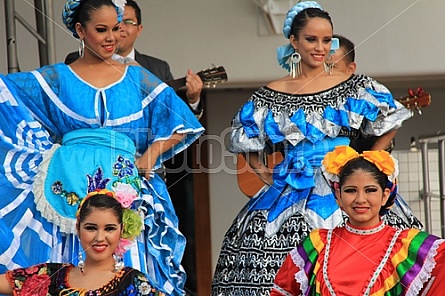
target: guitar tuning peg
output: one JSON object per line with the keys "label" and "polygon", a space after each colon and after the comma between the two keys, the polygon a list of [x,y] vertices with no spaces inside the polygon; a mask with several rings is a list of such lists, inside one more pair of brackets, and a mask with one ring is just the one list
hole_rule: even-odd
{"label": "guitar tuning peg", "polygon": [[413,89],[409,88],[408,91],[409,98],[410,97],[415,97],[415,91]]}
{"label": "guitar tuning peg", "polygon": [[419,95],[419,97],[423,96],[424,92],[422,88],[420,87],[418,87],[416,91],[418,97]]}
{"label": "guitar tuning peg", "polygon": [[420,108],[418,107],[416,107],[416,109],[419,115],[422,115],[422,112]]}

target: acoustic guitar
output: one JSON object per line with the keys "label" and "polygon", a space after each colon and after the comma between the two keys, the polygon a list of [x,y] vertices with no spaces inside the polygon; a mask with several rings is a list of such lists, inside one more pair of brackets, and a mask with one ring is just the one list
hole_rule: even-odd
{"label": "acoustic guitar", "polygon": [[[200,77],[203,82],[204,86],[209,87],[215,87],[216,84],[226,82],[228,78],[226,71],[223,66],[216,66],[206,69],[202,70],[196,73]],[[176,90],[186,85],[186,77],[181,78],[172,80],[165,82],[171,87]]]}
{"label": "acoustic guitar", "polygon": [[[238,154],[237,159],[237,179],[238,185],[242,193],[249,197],[249,198],[255,195],[265,184],[253,170],[248,163],[243,154]],[[421,109],[430,105],[431,101],[431,96],[420,87],[415,90],[408,88],[408,96],[396,99],[407,108],[411,110],[416,110],[420,115],[422,114]],[[276,152],[269,154],[262,152],[260,156],[267,167],[272,170],[275,166],[283,160],[283,156],[280,152]]]}
{"label": "acoustic guitar", "polygon": [[[237,179],[238,185],[242,193],[248,197],[252,197],[266,184],[254,171],[251,167],[243,154],[238,154],[237,159]],[[283,160],[283,156],[280,152],[276,152],[269,154],[264,152],[259,155],[266,167],[272,170],[275,166]]]}

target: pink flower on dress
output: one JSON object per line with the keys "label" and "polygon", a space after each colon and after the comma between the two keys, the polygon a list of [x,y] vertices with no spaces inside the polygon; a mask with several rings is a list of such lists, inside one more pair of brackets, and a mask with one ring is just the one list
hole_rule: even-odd
{"label": "pink flower on dress", "polygon": [[28,274],[34,274],[38,272],[39,270],[39,268],[36,264],[35,266],[31,266],[27,268],[26,267],[25,273]]}
{"label": "pink flower on dress", "polygon": [[48,294],[49,286],[51,281],[49,275],[45,274],[37,274],[32,276],[25,280],[22,287],[21,291],[21,295],[45,296]]}
{"label": "pink flower on dress", "polygon": [[113,190],[115,193],[117,199],[121,204],[123,208],[129,208],[138,195],[138,193],[130,184],[122,183],[119,182],[114,185],[113,186]]}
{"label": "pink flower on dress", "polygon": [[130,249],[132,244],[132,242],[131,241],[127,239],[121,238],[119,241],[118,245],[114,252],[117,255],[122,257],[124,253]]}

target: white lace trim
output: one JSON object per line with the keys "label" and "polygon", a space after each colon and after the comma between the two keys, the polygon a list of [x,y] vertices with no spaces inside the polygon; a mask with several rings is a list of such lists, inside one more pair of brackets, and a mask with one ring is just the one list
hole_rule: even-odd
{"label": "white lace trim", "polygon": [[370,295],[370,292],[378,277],[382,271],[384,267],[390,258],[390,256],[399,236],[402,231],[400,228],[393,236],[389,246],[386,251],[384,256],[373,275],[367,286],[364,294],[362,295],[366,296]]}
{"label": "white lace trim", "polygon": [[40,167],[39,171],[36,175],[33,190],[35,203],[37,209],[45,219],[54,224],[59,226],[61,232],[69,234],[75,233],[76,220],[70,218],[64,217],[57,213],[52,206],[48,201],[45,195],[44,187],[50,162],[53,156],[56,151],[60,146],[59,144],[54,144],[49,150],[45,151],[43,155],[43,159],[39,167]]}
{"label": "white lace trim", "polygon": [[385,224],[382,222],[380,222],[381,224],[371,229],[359,229],[355,228],[347,223],[345,225],[345,229],[349,232],[359,235],[370,235],[379,232],[385,228]]}
{"label": "white lace trim", "polygon": [[[408,288],[406,292],[406,296],[418,296],[425,283],[431,278],[431,274],[436,265],[435,257],[437,254],[437,250],[442,243],[445,243],[445,239],[439,239],[434,242],[427,255],[424,263],[419,273]],[[308,279],[304,270],[305,261],[303,259],[299,254],[297,248],[295,248],[289,253],[294,263],[300,270],[294,275],[295,280],[300,284],[300,288],[303,294],[307,293],[308,287]],[[397,238],[401,232],[399,229],[393,237],[389,251],[387,251],[386,256],[388,256],[392,249]],[[380,266],[377,270],[377,274],[381,271]],[[372,287],[371,283],[368,288]],[[325,248],[329,248],[328,244]],[[324,252],[326,252],[328,256],[328,250]],[[330,240],[328,236],[328,243]],[[428,289],[429,282],[427,286]],[[329,231],[328,234],[329,237]]]}
{"label": "white lace trim", "polygon": [[298,268],[299,270],[294,276],[295,280],[300,284],[300,289],[302,293],[302,295],[306,295],[307,292],[309,288],[309,283],[308,279],[304,270],[305,261],[304,260],[300,255],[297,248],[294,248],[290,253],[290,255],[294,263]]}
{"label": "white lace trim", "polygon": [[272,289],[275,290],[281,294],[287,296],[292,296],[294,295],[286,291],[280,287],[278,285],[274,284]]}
{"label": "white lace trim", "polygon": [[437,254],[437,250],[440,245],[445,242],[445,239],[439,239],[434,242],[425,259],[425,261],[419,273],[413,281],[409,287],[407,291],[406,296],[414,296],[418,295],[426,282],[430,279],[432,271],[436,265],[435,257]]}
{"label": "white lace trim", "polygon": [[327,243],[325,247],[325,252],[323,261],[322,272],[323,278],[325,282],[325,284],[328,289],[330,293],[330,294],[335,296],[336,294],[332,285],[329,279],[328,274],[329,255],[331,246],[333,229],[329,229],[327,233]]}

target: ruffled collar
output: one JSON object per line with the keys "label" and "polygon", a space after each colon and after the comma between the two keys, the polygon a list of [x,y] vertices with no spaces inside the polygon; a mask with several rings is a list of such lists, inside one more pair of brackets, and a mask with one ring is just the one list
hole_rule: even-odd
{"label": "ruffled collar", "polygon": [[349,221],[345,224],[345,229],[349,232],[360,235],[369,235],[374,234],[379,232],[385,228],[385,225],[382,220],[378,225],[369,227],[357,227],[350,224]]}

